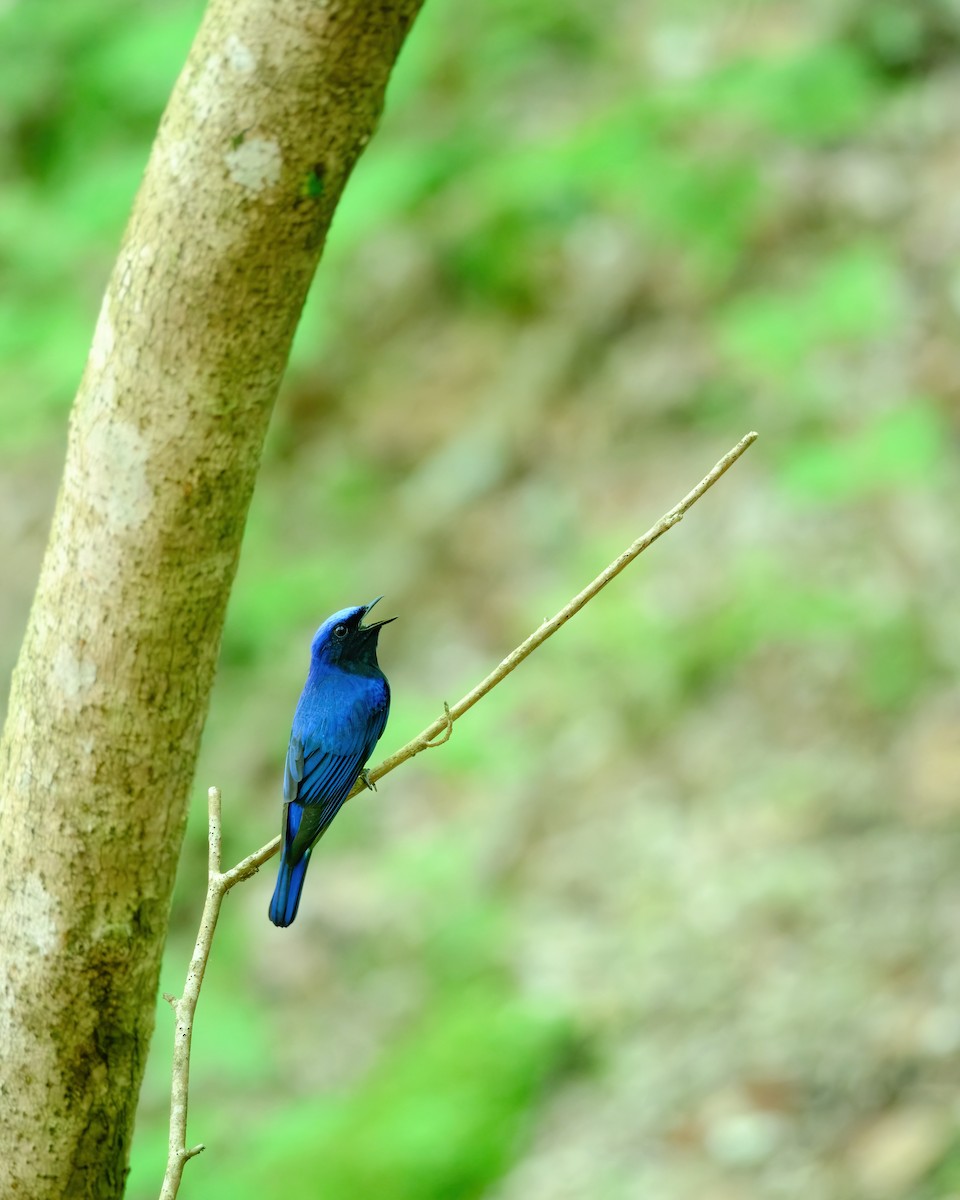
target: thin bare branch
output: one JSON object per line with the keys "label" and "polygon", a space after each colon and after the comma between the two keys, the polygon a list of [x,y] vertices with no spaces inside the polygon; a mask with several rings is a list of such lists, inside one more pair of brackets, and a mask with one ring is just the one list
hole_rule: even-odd
{"label": "thin bare branch", "polygon": [[[374,783],[403,763],[422,751],[442,744],[449,739],[453,723],[488,693],[583,607],[645,550],[680,521],[691,507],[715,484],[757,439],[757,432],[750,432],[739,441],[686,496],[628,548],[553,617],[546,621],[511,653],[484,679],[453,706],[444,704],[444,713],[412,740],[367,773],[370,782]],[[227,889],[255,874],[278,850],[280,839],[276,837],[225,873],[224,878]],[[365,784],[357,782],[348,799],[365,789]]]}
{"label": "thin bare branch", "polygon": [[[252,876],[279,849],[279,837],[272,840],[225,872],[221,872],[221,810],[219,789],[209,788],[209,868],[207,893],[200,927],[183,994],[179,1000],[166,996],[176,1012],[177,1022],[172,1076],[169,1157],[160,1200],[175,1200],[186,1161],[204,1149],[202,1144],[186,1148],[186,1130],[191,1040],[195,1010],[223,897],[232,887]],[[444,703],[444,713],[414,739],[367,773],[368,782],[358,781],[351,793],[351,797],[425,749],[441,746],[450,738],[454,722],[478,702],[582,608],[643,551],[673,527],[759,436],[753,431],[740,440],[686,496],[628,548],[553,617],[545,622],[510,654],[493,671],[453,706]]]}
{"label": "thin bare branch", "polygon": [[204,1149],[203,1143],[187,1148],[186,1139],[191,1044],[195,1012],[223,898],[227,890],[221,870],[221,796],[218,788],[212,786],[208,792],[208,885],[202,917],[182,996],[178,1000],[168,994],[164,997],[173,1007],[176,1017],[176,1025],[172,1071],[170,1119],[167,1165],[159,1200],[174,1200],[178,1192],[185,1163]]}
{"label": "thin bare branch", "polygon": [[[423,749],[436,748],[445,744],[449,739],[452,733],[453,725],[453,717],[448,703],[444,700],[444,715],[442,719],[445,726],[440,734],[436,738],[425,743]],[[374,782],[371,778],[371,786],[374,786]]]}
{"label": "thin bare branch", "polygon": [[[374,783],[405,761],[435,744],[442,744],[449,736],[453,723],[493,689],[525,659],[579,611],[645,550],[682,519],[686,513],[726,472],[759,436],[756,432],[750,432],[717,463],[706,477],[652,527],[630,546],[554,616],[543,624],[512,652],[482,681],[453,706],[445,706],[445,712],[420,734],[369,772],[369,777]],[[440,743],[433,740],[445,731],[446,735]],[[351,797],[362,789],[354,787]]]}

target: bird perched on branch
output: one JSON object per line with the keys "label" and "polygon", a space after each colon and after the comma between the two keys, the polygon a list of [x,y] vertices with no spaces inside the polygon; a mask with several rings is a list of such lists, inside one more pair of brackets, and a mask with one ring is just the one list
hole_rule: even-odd
{"label": "bird perched on branch", "polygon": [[284,774],[284,798],[280,868],[269,911],[271,922],[284,928],[294,921],[312,848],[328,828],[355,784],[386,725],[390,700],[389,685],[376,660],[379,630],[393,618],[364,626],[361,622],[382,596],[369,604],[337,611],[320,626],[312,642],[310,670],[294,715]]}

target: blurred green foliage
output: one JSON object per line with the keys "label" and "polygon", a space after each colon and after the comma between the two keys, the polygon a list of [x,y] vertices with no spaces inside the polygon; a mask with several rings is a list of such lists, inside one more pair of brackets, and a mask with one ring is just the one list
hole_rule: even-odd
{"label": "blurred green foliage", "polygon": [[9,4],[0,15],[0,30],[7,60],[0,84],[3,136],[0,140],[0,175],[4,180],[4,200],[0,210],[0,388],[5,446],[20,446],[60,429],[89,345],[91,323],[110,262],[139,181],[160,112],[188,48],[202,8],[193,2],[162,6],[116,3],[72,6],[68,12],[46,0],[35,5]]}
{"label": "blurred green foliage", "polygon": [[322,1180],[323,1194],[337,1200],[366,1195],[393,1196],[407,1200],[417,1197],[480,1196],[509,1164],[541,1088],[564,1054],[564,1033],[554,1020],[518,1005],[493,980],[472,985],[426,1007],[419,1022],[387,1053],[361,1089],[342,1097],[305,1096],[292,1107],[250,1129],[244,1158],[229,1166],[208,1160],[197,1173],[194,1185],[203,1195],[213,1198],[286,1190],[300,1194],[305,1179]]}
{"label": "blurred green foliage", "polygon": [[735,364],[763,379],[780,380],[815,363],[818,356],[837,347],[868,341],[891,329],[896,319],[895,293],[896,275],[887,250],[858,246],[835,249],[826,261],[812,268],[804,263],[803,278],[791,282],[789,287],[770,288],[738,296],[722,314],[719,324],[719,343]]}
{"label": "blurred green foliage", "polygon": [[[933,1199],[956,1182],[956,1146],[948,1138],[883,1193],[870,1189],[857,1147],[890,1108],[945,1104],[957,1064],[956,865],[949,687],[957,664],[955,270],[960,238],[950,239],[954,160],[951,58],[960,44],[960,18],[952,1],[720,4],[505,0],[475,8],[428,0],[391,85],[386,118],[348,188],[294,347],[289,383],[271,431],[228,618],[200,774],[225,788],[228,858],[270,837],[279,818],[278,768],[311,628],[329,609],[382,592],[402,616],[384,649],[395,698],[385,750],[412,736],[683,493],[747,427],[764,439],[694,515],[463,722],[451,740],[344,813],[318,853],[298,926],[279,937],[264,921],[269,872],[229,897],[198,1014],[190,1132],[210,1149],[188,1165],[182,1196],[423,1197],[846,1197]],[[0,11],[7,62],[0,79],[0,456],[32,478],[61,439],[105,281],[160,113],[201,15],[200,3],[30,3]],[[164,1157],[170,1014],[160,1005],[128,1189],[134,1200],[155,1194]],[[161,987],[180,990],[205,872],[205,813],[192,810]]]}
{"label": "blurred green foliage", "polygon": [[782,482],[789,495],[815,503],[832,504],[887,491],[891,485],[909,486],[943,478],[948,470],[949,432],[937,408],[929,400],[906,398],[906,407],[880,415],[869,425],[844,437],[820,437],[797,440],[784,458]]}

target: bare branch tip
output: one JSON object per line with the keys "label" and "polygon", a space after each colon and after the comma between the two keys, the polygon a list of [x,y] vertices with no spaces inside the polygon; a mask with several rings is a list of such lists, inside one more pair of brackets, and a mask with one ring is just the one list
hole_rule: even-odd
{"label": "bare branch tip", "polygon": [[168,992],[164,992],[162,995],[163,1000],[167,1002],[171,1007],[176,1016],[177,1008],[179,1002],[177,997]]}
{"label": "bare branch tip", "polygon": [[182,1152],[182,1158],[184,1162],[191,1158],[196,1156],[205,1150],[205,1144],[198,1144],[188,1149],[184,1149]]}

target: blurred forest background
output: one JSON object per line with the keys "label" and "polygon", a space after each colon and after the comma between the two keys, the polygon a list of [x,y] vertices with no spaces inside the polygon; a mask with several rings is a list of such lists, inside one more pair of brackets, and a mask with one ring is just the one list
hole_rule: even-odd
{"label": "blurred forest background", "polygon": [[[746,1200],[753,1197],[933,1200],[960,1195],[960,407],[960,4],[955,0],[497,0],[480,6],[428,0],[390,88],[386,117],[346,193],[302,326],[269,440],[229,615],[180,876],[162,989],[180,993],[205,889],[205,787],[223,788],[228,862],[259,846],[279,829],[281,762],[314,628],[331,610],[385,593],[381,659],[395,692],[384,754],[414,735],[687,491],[748,428],[763,438],[687,519],[457,727],[449,744],[408,764],[344,811],[316,854],[296,926],[281,933],[266,921],[274,864],[228,897],[198,1015],[189,1139],[209,1148],[186,1168],[182,1200],[259,1197],[402,1200]],[[0,12],[0,466],[0,660],[8,674],[22,633],[60,470],[66,423],[110,267],[159,115],[199,20],[199,0],[11,1]],[[155,1197],[164,1164],[172,1016],[163,1001],[142,1100],[128,1195]]]}

